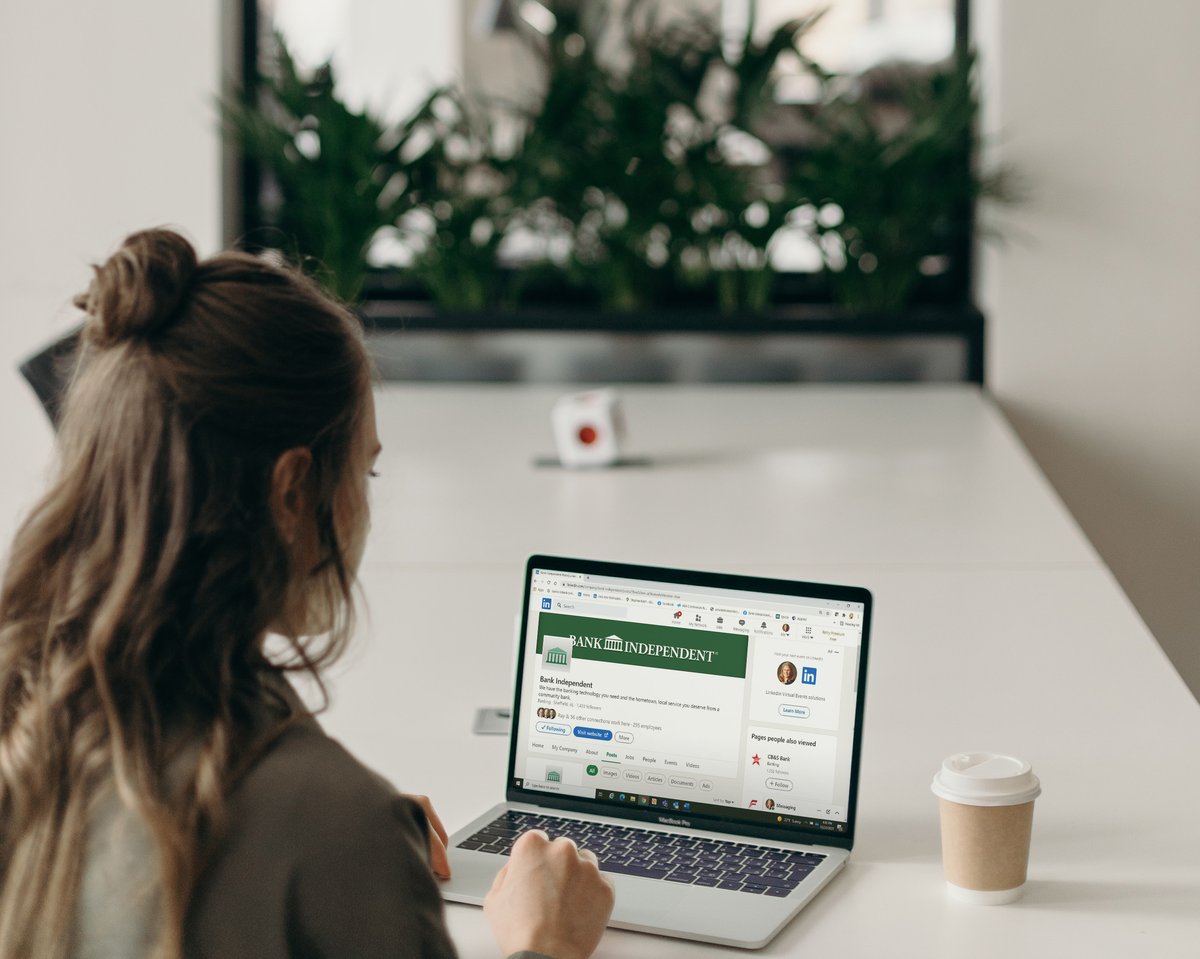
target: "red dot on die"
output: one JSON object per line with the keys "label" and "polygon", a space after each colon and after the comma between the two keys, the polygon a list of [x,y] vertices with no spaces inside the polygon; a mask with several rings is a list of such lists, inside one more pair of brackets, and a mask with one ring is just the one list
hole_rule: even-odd
{"label": "red dot on die", "polygon": [[598,435],[596,429],[591,426],[582,426],[578,432],[578,438],[581,443],[585,445],[590,445],[596,441]]}

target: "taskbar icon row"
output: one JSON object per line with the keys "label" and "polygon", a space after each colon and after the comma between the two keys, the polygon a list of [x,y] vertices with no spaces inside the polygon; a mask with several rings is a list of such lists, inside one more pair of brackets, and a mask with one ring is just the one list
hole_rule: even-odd
{"label": "taskbar icon row", "polygon": [[692,812],[693,804],[688,801],[659,797],[638,793],[630,793],[597,789],[595,798],[624,804],[677,812]]}
{"label": "taskbar icon row", "polygon": [[829,833],[846,831],[846,823],[833,820],[801,817],[765,809],[759,810],[756,802],[748,809],[724,805],[697,803],[676,799],[610,790],[597,789],[594,794],[596,799],[628,806],[645,807],[647,811],[682,813],[731,819],[759,824],[766,822]]}
{"label": "taskbar icon row", "polygon": [[[635,808],[650,813],[688,814],[758,824],[769,822],[779,825],[828,833],[846,833],[847,825],[844,821],[798,816],[784,811],[758,807],[757,800],[751,801],[749,808],[696,802],[646,794],[604,789],[594,789],[594,799],[610,804]],[[518,777],[512,780],[514,788],[540,790],[543,786],[553,788],[559,787],[560,780],[532,781]]]}

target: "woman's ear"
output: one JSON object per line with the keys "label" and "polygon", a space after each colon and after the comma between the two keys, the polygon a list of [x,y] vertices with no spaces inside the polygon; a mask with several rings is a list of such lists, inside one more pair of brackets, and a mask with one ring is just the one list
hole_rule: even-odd
{"label": "woman's ear", "polygon": [[284,451],[277,459],[272,471],[269,505],[276,525],[284,542],[293,546],[305,524],[311,521],[312,504],[309,489],[309,479],[313,461],[311,450],[303,446]]}

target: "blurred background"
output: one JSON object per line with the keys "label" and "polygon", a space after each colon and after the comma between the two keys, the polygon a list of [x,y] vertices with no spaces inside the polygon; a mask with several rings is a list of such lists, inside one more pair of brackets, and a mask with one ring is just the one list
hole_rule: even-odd
{"label": "blurred background", "polygon": [[[678,0],[653,5],[494,2],[159,2],[124,0],[101,6],[49,0],[0,5],[0,358],[0,443],[45,454],[0,469],[3,502],[30,502],[41,487],[53,437],[16,364],[79,321],[68,302],[127,231],[162,222],[182,227],[206,253],[234,241],[282,251],[337,279],[368,320],[384,370],[394,378],[586,381],[983,381],[1195,693],[1200,689],[1200,396],[1195,223],[1200,222],[1200,6],[1173,0],[1133,9],[1111,2],[837,0],[833,3]],[[1,516],[6,542],[18,517]]]}

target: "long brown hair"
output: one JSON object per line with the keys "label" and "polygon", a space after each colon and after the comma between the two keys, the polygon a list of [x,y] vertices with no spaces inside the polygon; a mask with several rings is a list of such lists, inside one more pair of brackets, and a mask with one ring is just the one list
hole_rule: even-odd
{"label": "long brown hair", "polygon": [[[96,272],[89,290],[75,302],[89,312],[78,369],[65,403],[56,480],[15,537],[0,594],[0,957],[69,955],[90,816],[101,791],[109,788],[147,824],[160,850],[163,913],[158,945],[163,955],[179,954],[188,902],[237,769],[245,767],[270,676],[283,667],[316,671],[339,653],[351,629],[353,573],[335,523],[335,506],[369,385],[369,365],[357,321],[300,275],[247,254],[225,253],[200,262],[188,240],[160,228],[135,234]],[[316,570],[298,570],[268,507],[273,465],[283,451],[299,447],[311,450],[311,487],[322,559]],[[287,614],[299,583],[326,609],[321,640],[292,635],[285,664],[269,661],[262,640]],[[185,744],[190,751],[182,775],[165,773]]]}

